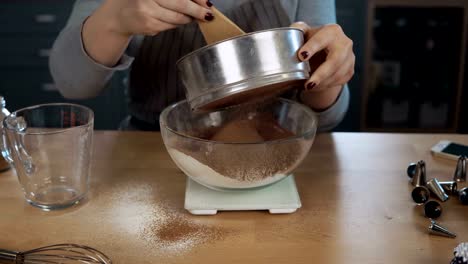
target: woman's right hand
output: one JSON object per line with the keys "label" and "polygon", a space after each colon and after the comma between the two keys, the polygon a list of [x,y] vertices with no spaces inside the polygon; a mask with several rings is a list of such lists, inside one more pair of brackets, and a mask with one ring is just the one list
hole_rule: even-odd
{"label": "woman's right hand", "polygon": [[117,64],[129,43],[130,40],[133,35],[148,35],[153,36],[163,31],[171,29],[190,22],[194,19],[209,21],[215,18],[209,9],[212,5],[210,1],[200,0],[105,0],[101,6],[86,20],[83,26],[82,36],[84,48],[89,56],[99,63],[111,67]]}
{"label": "woman's right hand", "polygon": [[211,1],[201,0],[106,0],[96,13],[96,15],[102,15],[107,22],[103,21],[112,32],[126,36],[137,35],[155,35],[163,31],[168,30],[187,23],[191,22],[193,18],[200,20],[212,20],[213,16],[209,8],[212,6]]}

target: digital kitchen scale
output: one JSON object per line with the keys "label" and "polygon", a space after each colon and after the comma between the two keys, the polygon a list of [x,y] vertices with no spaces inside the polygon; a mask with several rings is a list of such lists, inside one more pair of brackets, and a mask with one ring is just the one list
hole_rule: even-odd
{"label": "digital kitchen scale", "polygon": [[269,186],[262,188],[250,190],[232,190],[227,191],[219,190],[214,190],[204,186],[194,181],[189,176],[187,179],[184,208],[194,215],[215,215],[219,211],[235,211],[258,210],[267,210],[272,214],[286,214],[295,212],[301,206],[301,202],[295,182],[294,177],[291,175],[280,181]]}

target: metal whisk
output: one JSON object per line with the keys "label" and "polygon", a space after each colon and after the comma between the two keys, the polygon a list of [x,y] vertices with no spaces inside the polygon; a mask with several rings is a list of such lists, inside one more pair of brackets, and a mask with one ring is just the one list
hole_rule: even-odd
{"label": "metal whisk", "polygon": [[54,264],[64,264],[81,263],[92,264],[96,263],[101,264],[110,264],[113,262],[105,254],[93,248],[86,246],[74,244],[58,244],[21,252],[17,252],[0,249],[0,263],[5,264],[43,264],[47,263]]}

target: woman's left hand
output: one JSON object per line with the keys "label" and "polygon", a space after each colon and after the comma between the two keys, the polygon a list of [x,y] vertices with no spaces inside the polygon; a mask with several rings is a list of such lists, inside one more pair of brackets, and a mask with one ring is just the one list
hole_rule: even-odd
{"label": "woman's left hand", "polygon": [[302,100],[314,109],[321,110],[328,108],[335,102],[345,84],[351,79],[354,74],[355,56],[353,52],[353,41],[347,37],[340,26],[336,24],[331,24],[318,27],[311,27],[302,22],[298,22],[291,25],[305,32],[306,43],[302,46],[298,52],[299,59],[303,61],[309,61],[311,66],[312,74],[310,78],[305,84],[305,89],[307,92],[302,94]]}

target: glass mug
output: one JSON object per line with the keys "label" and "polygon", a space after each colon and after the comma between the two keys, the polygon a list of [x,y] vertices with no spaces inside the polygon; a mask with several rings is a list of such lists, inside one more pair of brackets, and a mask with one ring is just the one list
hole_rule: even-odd
{"label": "glass mug", "polygon": [[77,203],[86,196],[89,188],[89,182],[90,164],[92,152],[94,115],[92,110],[86,107],[73,104],[60,103],[56,104],[46,104],[29,107],[13,112],[3,120],[1,129],[3,137],[2,154],[7,161],[14,167],[27,202],[44,210],[50,210],[68,207]]}

